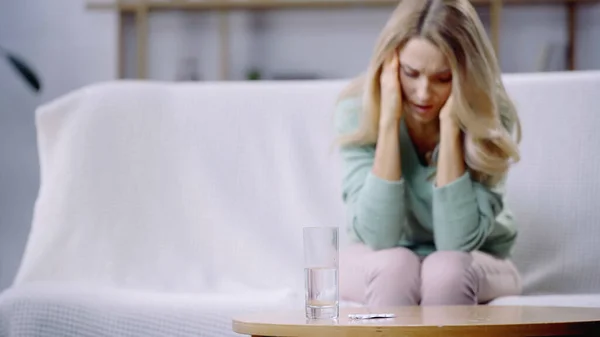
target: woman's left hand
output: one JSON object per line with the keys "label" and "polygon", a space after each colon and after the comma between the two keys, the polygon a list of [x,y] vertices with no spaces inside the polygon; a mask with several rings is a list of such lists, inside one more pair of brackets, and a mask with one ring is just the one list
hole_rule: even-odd
{"label": "woman's left hand", "polygon": [[451,94],[446,101],[440,112],[439,117],[442,131],[445,132],[449,131],[453,135],[457,135],[460,131],[458,126],[454,118],[454,104],[453,95]]}
{"label": "woman's left hand", "polygon": [[448,120],[452,118],[453,101],[453,95],[451,94],[446,101],[441,110],[440,113],[439,117],[442,122],[446,120]]}

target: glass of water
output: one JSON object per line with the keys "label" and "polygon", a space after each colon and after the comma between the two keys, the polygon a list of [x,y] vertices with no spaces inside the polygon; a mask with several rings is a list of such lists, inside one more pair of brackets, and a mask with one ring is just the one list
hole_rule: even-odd
{"label": "glass of water", "polygon": [[338,276],[339,254],[339,231],[337,227],[306,227],[303,232],[304,248],[305,298],[305,305],[306,317],[309,319],[337,319],[339,316],[339,291]]}

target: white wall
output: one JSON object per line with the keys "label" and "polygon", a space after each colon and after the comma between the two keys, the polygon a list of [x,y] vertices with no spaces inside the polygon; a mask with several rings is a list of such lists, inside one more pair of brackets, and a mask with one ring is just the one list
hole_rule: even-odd
{"label": "white wall", "polygon": [[[29,213],[32,199],[37,189],[37,162],[34,136],[33,117],[31,112],[38,100],[30,94],[22,83],[16,79],[13,72],[4,61],[0,59],[0,289],[7,285],[9,279],[17,265],[25,238],[30,217]],[[0,44],[28,55],[32,54],[33,50],[26,42],[18,38],[14,33],[20,33],[24,31],[17,21],[12,19],[10,14],[16,12],[16,3],[0,5]]]}
{"label": "white wall", "polygon": [[[0,43],[27,57],[41,73],[46,88],[39,98],[30,93],[4,63],[0,62],[0,289],[7,287],[11,282],[19,262],[28,232],[38,184],[37,155],[34,122],[35,106],[85,84],[114,78],[116,70],[115,16],[108,12],[86,12],[82,0],[21,0],[1,2],[0,7]],[[243,79],[249,67],[259,66],[267,76],[286,71],[302,71],[330,78],[349,77],[361,71],[369,58],[375,37],[387,18],[389,10],[384,9],[354,10],[339,11],[272,11],[261,14],[236,13],[232,14],[232,79]],[[173,81],[176,73],[177,62],[188,55],[200,55],[203,79],[210,80],[218,79],[217,18],[213,13],[196,14],[154,14],[151,19],[150,78]],[[566,15],[562,6],[532,6],[506,9],[502,24],[504,33],[501,43],[501,61],[504,72],[535,71],[541,51],[546,44],[566,45]],[[585,5],[579,10],[580,15],[577,63],[580,69],[600,69],[600,5]],[[565,56],[560,52],[552,62],[552,69],[559,70]],[[128,68],[133,71],[134,55],[128,54]],[[487,16],[484,10],[481,18],[487,23]],[[134,36],[130,29],[127,36]]]}

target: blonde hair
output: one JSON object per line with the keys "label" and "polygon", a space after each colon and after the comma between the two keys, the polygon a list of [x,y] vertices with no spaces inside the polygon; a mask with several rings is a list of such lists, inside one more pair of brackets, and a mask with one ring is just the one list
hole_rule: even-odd
{"label": "blonde hair", "polygon": [[[447,57],[453,72],[452,91],[455,108],[455,117],[464,134],[465,163],[473,178],[480,182],[492,185],[500,181],[506,174],[512,161],[517,162],[520,158],[518,144],[521,138],[520,122],[515,107],[511,101],[502,82],[500,69],[493,49],[480,20],[469,0],[401,0],[383,29],[376,43],[375,50],[365,73],[352,81],[340,94],[340,99],[358,96],[362,98],[362,124],[356,132],[341,139],[342,144],[375,144],[377,139],[380,111],[380,84],[379,79],[386,56],[400,48],[412,37],[421,37],[427,39],[439,48]],[[516,139],[510,134],[516,129]]]}

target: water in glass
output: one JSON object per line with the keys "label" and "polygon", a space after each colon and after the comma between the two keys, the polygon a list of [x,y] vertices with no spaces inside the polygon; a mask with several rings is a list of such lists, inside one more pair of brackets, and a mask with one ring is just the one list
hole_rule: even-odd
{"label": "water in glass", "polygon": [[305,268],[305,281],[306,285],[305,290],[306,310],[307,317],[313,319],[324,319],[337,318],[339,305],[338,300],[338,272],[337,268],[330,268],[324,267],[322,268]]}
{"label": "water in glass", "polygon": [[339,315],[338,252],[339,248],[338,241],[338,228],[334,227],[310,227],[304,229],[304,244],[305,264],[304,268],[305,278],[305,301],[306,317],[310,319],[337,319]]}

